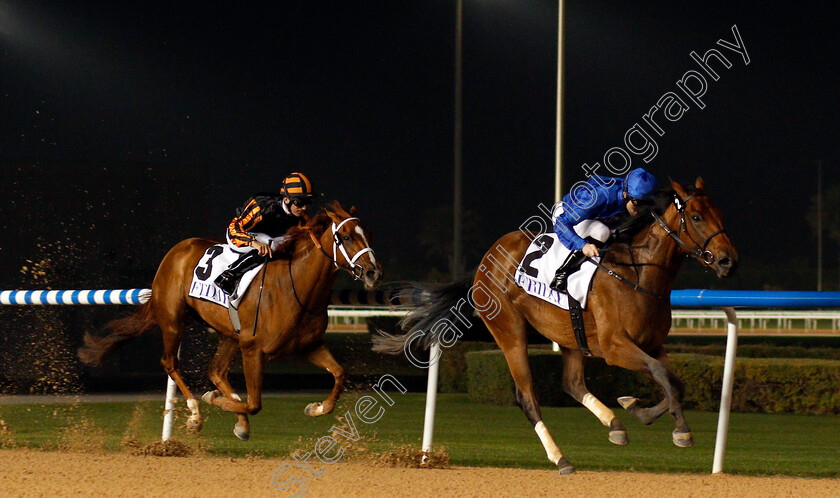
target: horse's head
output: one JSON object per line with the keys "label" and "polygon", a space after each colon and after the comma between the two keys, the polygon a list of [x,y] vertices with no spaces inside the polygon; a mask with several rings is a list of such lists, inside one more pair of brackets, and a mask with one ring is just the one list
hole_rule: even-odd
{"label": "horse's head", "polygon": [[337,266],[345,268],[353,274],[355,278],[363,280],[366,289],[372,289],[378,286],[382,278],[383,272],[369,243],[370,237],[366,229],[364,229],[356,216],[356,208],[352,206],[348,213],[338,202],[334,202],[324,210],[332,221],[332,228],[328,230],[332,233],[333,258]]}
{"label": "horse's head", "polygon": [[672,208],[676,211],[680,224],[675,232],[681,242],[680,245],[684,251],[699,260],[703,264],[714,269],[719,278],[723,278],[733,275],[736,269],[738,261],[738,254],[731,241],[724,229],[721,212],[710,200],[704,189],[704,181],[698,177],[693,188],[689,187],[684,187],[671,180],[671,185],[675,192],[674,202]]}

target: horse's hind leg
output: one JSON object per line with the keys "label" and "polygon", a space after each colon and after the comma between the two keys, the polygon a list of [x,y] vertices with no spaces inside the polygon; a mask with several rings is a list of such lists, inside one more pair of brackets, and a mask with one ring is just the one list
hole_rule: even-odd
{"label": "horse's hind leg", "polygon": [[516,386],[516,401],[531,423],[545,449],[548,459],[558,467],[558,471],[562,474],[572,474],[575,470],[569,461],[565,458],[543,422],[539,405],[534,392],[533,381],[527,354],[527,337],[524,322],[514,326],[514,331],[506,327],[503,330],[497,322],[503,317],[497,316],[493,321],[485,320],[486,324],[496,339],[504,354]]}
{"label": "horse's hind leg", "polygon": [[[654,359],[639,348],[629,337],[615,339],[605,352],[604,357],[608,363],[632,370],[647,373],[665,392],[666,398],[660,405],[666,404],[675,421],[675,429],[672,436],[674,444],[680,447],[688,447],[693,446],[694,442],[692,435],[684,416],[681,402],[684,391],[683,385],[676,377],[662,348],[658,354],[658,359]],[[659,405],[651,410],[650,415],[655,415]]]}
{"label": "horse's hind leg", "polygon": [[584,379],[584,360],[581,351],[562,348],[563,360],[563,390],[592,412],[601,422],[604,426],[609,427],[609,441],[618,445],[625,445],[629,443],[626,430],[614,412],[588,391]]}
{"label": "horse's hind leg", "polygon": [[261,394],[262,384],[265,362],[265,357],[261,350],[253,343],[243,348],[240,343],[240,350],[242,353],[243,371],[245,378],[248,395],[248,399],[244,402],[231,396],[216,397],[211,400],[213,404],[220,407],[225,410],[233,412],[252,415],[258,413],[261,409]]}
{"label": "horse's hind leg", "polygon": [[186,399],[186,403],[191,412],[187,420],[187,430],[197,433],[201,431],[203,424],[203,419],[200,412],[199,401],[194,397],[183,378],[180,368],[178,356],[178,350],[180,346],[183,329],[183,325],[175,320],[167,321],[159,320],[163,338],[163,353],[161,359],[161,363],[167,373],[170,377],[177,385]]}
{"label": "horse's hind leg", "polygon": [[[220,394],[225,397],[241,402],[241,398],[235,392],[228,379],[228,374],[230,365],[235,355],[239,350],[238,343],[235,339],[219,334],[219,343],[217,351],[208,369],[208,376],[213,383],[218,389],[218,391],[209,391],[202,396],[202,401],[212,404],[214,399]],[[250,427],[247,414],[243,413],[237,413],[238,421],[234,427],[234,434],[241,440],[248,440],[250,435]]]}
{"label": "horse's hind leg", "polygon": [[[225,410],[240,414],[253,415],[261,411],[261,395],[264,369],[265,365],[265,356],[258,346],[253,342],[244,344],[239,344],[242,355],[243,367],[248,396],[246,402],[229,397],[215,397],[210,400],[213,404]],[[236,425],[233,432],[241,439],[248,439],[240,434],[236,434]]]}
{"label": "horse's hind leg", "polygon": [[336,361],[330,352],[325,346],[321,345],[319,348],[306,355],[306,359],[313,364],[330,372],[334,377],[335,383],[332,391],[326,400],[322,403],[313,402],[308,405],[304,411],[307,416],[318,416],[328,414],[332,412],[339,397],[344,388],[345,376],[343,367]]}

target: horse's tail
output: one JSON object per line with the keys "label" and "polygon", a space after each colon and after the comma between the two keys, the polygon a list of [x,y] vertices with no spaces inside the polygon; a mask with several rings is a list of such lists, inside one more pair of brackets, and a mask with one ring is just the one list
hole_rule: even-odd
{"label": "horse's tail", "polygon": [[152,310],[152,301],[148,300],[134,314],[121,318],[113,320],[107,324],[106,328],[112,330],[111,334],[104,337],[99,337],[86,333],[84,337],[84,345],[78,349],[77,354],[83,363],[94,366],[100,365],[127,341],[136,337],[157,325],[157,321]]}
{"label": "horse's tail", "polygon": [[410,282],[403,287],[399,293],[400,302],[411,303],[413,309],[398,323],[404,334],[400,335],[392,335],[380,330],[372,337],[373,351],[394,355],[403,353],[409,341],[415,342],[424,350],[430,349],[431,345],[440,340],[439,334],[448,327],[435,326],[440,323],[448,323],[457,324],[465,318],[459,314],[459,300],[466,300],[474,278],[474,272],[462,280],[448,284],[434,284]]}

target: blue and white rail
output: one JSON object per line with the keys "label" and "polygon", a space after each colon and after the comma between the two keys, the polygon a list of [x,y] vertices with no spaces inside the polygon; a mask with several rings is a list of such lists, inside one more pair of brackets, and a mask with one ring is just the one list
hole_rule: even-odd
{"label": "blue and white rail", "polygon": [[5,305],[134,305],[141,304],[147,300],[151,294],[151,289],[118,289],[114,290],[8,290],[0,291],[0,304]]}
{"label": "blue and white rail", "polygon": [[[141,304],[148,300],[151,294],[151,289],[138,289],[90,290],[6,290],[0,291],[0,305],[136,305]],[[331,305],[347,306],[387,306],[398,303],[396,290],[358,291],[354,290],[334,290],[331,295]]]}

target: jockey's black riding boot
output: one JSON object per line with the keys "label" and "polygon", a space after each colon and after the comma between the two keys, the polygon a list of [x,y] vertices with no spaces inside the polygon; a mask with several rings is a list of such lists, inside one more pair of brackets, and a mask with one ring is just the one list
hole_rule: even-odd
{"label": "jockey's black riding boot", "polygon": [[582,251],[576,250],[578,251],[572,251],[564,263],[557,271],[553,280],[549,286],[551,289],[564,294],[567,290],[567,284],[568,276],[577,270],[586,258]]}
{"label": "jockey's black riding boot", "polygon": [[263,262],[265,258],[259,255],[258,251],[254,250],[243,255],[226,270],[221,273],[215,280],[216,285],[230,296],[233,295],[242,276],[248,271],[254,268]]}

